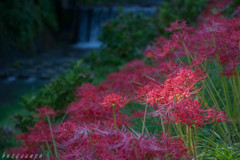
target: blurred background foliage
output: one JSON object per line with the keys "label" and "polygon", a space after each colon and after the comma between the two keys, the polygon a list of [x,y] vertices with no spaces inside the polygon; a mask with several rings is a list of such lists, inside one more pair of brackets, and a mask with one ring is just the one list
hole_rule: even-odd
{"label": "blurred background foliage", "polygon": [[141,57],[142,49],[145,49],[147,45],[161,35],[166,37],[170,34],[166,32],[165,33],[164,28],[169,26],[169,23],[177,20],[182,19],[186,20],[188,24],[194,25],[196,22],[194,21],[207,4],[207,0],[201,0],[197,1],[193,0],[163,0],[162,3],[155,14],[151,16],[147,16],[142,14],[135,14],[129,13],[125,14],[121,12],[117,18],[109,21],[104,25],[102,29],[102,33],[99,38],[103,43],[102,49],[100,50],[101,54],[97,54],[103,58],[106,57],[111,57],[112,62],[117,60],[113,60],[120,57],[122,59],[130,60],[137,57]]}
{"label": "blurred background foliage", "polygon": [[239,6],[240,4],[240,0],[232,0],[232,4],[231,4],[227,6],[226,7],[224,13],[227,17],[232,18],[230,17],[234,17],[240,14],[240,10]]}
{"label": "blurred background foliage", "polygon": [[78,0],[81,5],[86,6],[104,6],[121,5],[145,5],[160,4],[161,2],[161,0]]}
{"label": "blurred background foliage", "polygon": [[[163,32],[163,28],[167,26],[169,23],[178,19],[185,19],[188,23],[192,22],[206,5],[206,0],[201,0],[197,1],[191,0],[163,0],[157,14],[152,17],[148,17],[141,15],[125,14],[121,13],[117,19],[109,22],[103,28],[103,33],[100,39],[102,42],[111,48],[120,50],[120,55],[130,54],[135,48],[144,45],[156,36]],[[3,44],[10,44],[13,46],[23,49],[31,47],[36,39],[36,37],[40,35],[40,33],[46,30],[52,32],[59,30],[59,24],[62,25],[62,19],[65,15],[65,22],[68,17],[64,14],[60,14],[61,18],[58,18],[58,14],[56,8],[56,4],[60,2],[53,0],[0,0],[0,8],[1,12],[0,19],[0,42]],[[108,0],[99,0],[95,1],[89,0],[78,0],[78,5],[80,6],[117,4],[134,4],[143,3],[148,4],[148,2],[133,0],[116,1]],[[122,48],[128,44],[133,44],[134,48],[130,46]],[[108,34],[114,34],[111,36]],[[119,34],[123,33],[123,35]]]}
{"label": "blurred background foliage", "polygon": [[205,7],[207,4],[207,0],[200,0],[196,1],[192,0],[163,0],[163,2],[161,6],[160,13],[161,18],[161,22],[163,26],[167,26],[170,25],[168,24],[177,20],[184,19],[187,23],[192,25],[195,24],[195,21],[198,16]]}
{"label": "blurred background foliage", "polygon": [[76,62],[72,62],[73,69],[66,70],[66,75],[57,77],[54,81],[50,83],[45,85],[39,92],[37,95],[31,94],[23,96],[24,99],[23,104],[26,109],[30,111],[34,111],[36,109],[32,106],[38,107],[42,107],[47,105],[52,107],[53,109],[58,110],[62,109],[62,108],[66,107],[67,104],[74,101],[74,97],[73,92],[77,86],[81,86],[81,84],[86,83],[91,81],[93,77],[89,70],[89,66],[83,66],[82,61],[83,60],[80,60]]}
{"label": "blurred background foliage", "polygon": [[55,31],[58,29],[58,25],[56,17],[55,8],[55,2],[52,0],[0,0],[0,8],[1,12],[0,17],[0,37],[1,43],[10,43],[12,46],[24,49],[31,47],[35,39],[42,31],[46,29],[48,30]]}

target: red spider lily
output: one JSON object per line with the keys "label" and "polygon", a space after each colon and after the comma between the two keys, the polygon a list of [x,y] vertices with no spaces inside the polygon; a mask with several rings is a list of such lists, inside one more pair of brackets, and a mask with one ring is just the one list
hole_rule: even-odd
{"label": "red spider lily", "polygon": [[124,98],[114,93],[112,93],[104,97],[104,102],[102,104],[103,107],[110,109],[114,108],[116,110],[120,109],[118,108],[122,108],[130,101],[126,98]]}
{"label": "red spider lily", "polygon": [[35,125],[34,127],[30,128],[30,132],[28,133],[19,134],[17,137],[17,140],[19,140],[22,142],[21,147],[21,149],[17,148],[12,148],[9,152],[13,154],[19,153],[20,154],[40,154],[41,152],[41,148],[38,146],[45,146],[47,142],[48,143],[51,144],[52,139],[49,128],[48,124],[44,121],[38,121]]}
{"label": "red spider lily", "polygon": [[103,159],[107,158],[112,160],[117,159],[132,159],[137,160],[155,158],[163,159],[168,157],[173,158],[179,159],[182,157],[188,157],[187,152],[188,149],[183,146],[183,142],[178,139],[176,140],[172,138],[167,137],[164,135],[158,137],[160,138],[154,136],[150,138],[140,135],[137,137],[132,134],[125,131],[124,129],[122,130],[115,131],[111,128],[104,128],[98,125],[91,125],[87,126],[79,127],[75,130],[74,137],[65,142],[58,144],[64,147],[63,154],[61,155],[61,159],[67,159],[65,160],[76,158],[80,156],[85,159]]}
{"label": "red spider lily", "polygon": [[166,80],[165,85],[167,85],[169,84],[168,82],[173,82],[175,83],[170,83],[172,85],[180,86],[181,85],[185,87],[193,87],[193,85],[194,85],[199,81],[205,78],[206,76],[204,72],[200,70],[192,70],[188,68],[185,68],[181,69],[177,72],[175,77],[171,78],[169,78],[169,80],[170,81]]}
{"label": "red spider lily", "polygon": [[56,128],[54,132],[55,134],[55,139],[58,141],[66,141],[72,138],[73,138],[75,131],[77,128],[77,124],[69,121],[70,122],[65,122],[61,123],[58,127],[57,125]]}
{"label": "red spider lily", "polygon": [[224,68],[221,74],[224,75],[228,76],[229,79],[229,76],[233,75],[237,75],[237,69],[235,69],[239,66],[240,62],[238,62],[234,60],[233,61],[232,59],[228,61],[230,62],[226,65],[225,70]]}
{"label": "red spider lily", "polygon": [[153,89],[149,92],[147,94],[145,100],[146,103],[149,103],[154,106],[158,106],[157,105],[169,103],[168,100],[168,91],[167,93],[165,86],[163,85],[161,85]]}
{"label": "red spider lily", "polygon": [[139,118],[143,118],[145,113],[145,111],[143,110],[139,111],[137,111],[133,113],[132,114],[133,117]]}
{"label": "red spider lily", "polygon": [[109,117],[111,117],[111,113],[108,109],[101,107],[101,104],[104,98],[104,97],[107,93],[107,88],[102,87],[96,87],[90,84],[85,84],[78,88],[76,90],[76,99],[78,99],[78,101],[74,102],[69,106],[68,111],[69,115],[71,115],[71,121],[74,122],[84,121],[85,123],[89,122],[90,123],[94,123],[100,120],[104,120]]}
{"label": "red spider lily", "polygon": [[193,27],[188,27],[186,23],[186,21],[182,20],[177,20],[176,22],[172,23],[171,23],[169,28],[165,28],[163,29],[169,32],[180,31],[191,31],[192,32],[193,31]]}
{"label": "red spider lily", "polygon": [[205,124],[209,124],[215,122],[220,123],[218,122],[227,121],[232,121],[228,119],[226,114],[222,111],[219,112],[214,109],[208,109],[210,110],[206,110],[204,111],[205,115],[205,118],[210,122],[205,122]]}
{"label": "red spider lily", "polygon": [[165,120],[168,122],[185,124],[191,127],[195,126],[197,130],[200,127],[204,125],[216,122],[227,121],[228,121],[224,112],[222,111],[218,112],[214,109],[211,109],[207,110],[201,107],[200,103],[197,99],[193,100],[190,98],[177,103],[173,103],[167,106],[159,106],[153,115],[154,116],[160,116]]}
{"label": "red spider lily", "polygon": [[143,50],[143,55],[148,58],[154,58],[154,55],[152,51],[154,51],[152,47],[153,46],[148,45],[144,51]]}
{"label": "red spider lily", "polygon": [[193,86],[199,81],[204,78],[205,78],[204,72],[203,72],[199,70],[193,71],[187,68],[183,69],[181,69],[177,72],[175,76],[171,76],[173,77],[166,80],[164,85],[155,86],[153,89],[146,94],[146,103],[149,103],[154,106],[157,106],[166,104],[166,105],[170,104],[174,102],[178,102],[184,99],[189,97],[197,92],[193,90]]}
{"label": "red spider lily", "polygon": [[204,28],[203,32],[210,33],[220,33],[226,31],[227,29],[223,23],[219,22],[217,22],[212,20],[208,22],[209,23],[204,24]]}
{"label": "red spider lily", "polygon": [[159,136],[160,140],[157,136],[153,136],[150,138],[145,137],[147,136],[143,136],[139,135],[139,137],[133,136],[133,135],[129,133],[115,132],[114,132],[110,134],[110,135],[114,141],[113,140],[113,144],[110,146],[119,156],[119,158],[126,159],[143,160],[147,158],[148,159],[156,158],[159,159],[163,159],[172,158],[179,159],[182,157],[188,157],[187,153],[188,149],[183,146],[183,141],[179,140],[175,140],[164,135]]}
{"label": "red spider lily", "polygon": [[56,115],[55,111],[50,107],[48,106],[46,106],[39,109],[37,107],[36,109],[39,113],[39,117],[42,118],[47,117],[51,118],[49,117],[55,117]]}
{"label": "red spider lily", "polygon": [[174,111],[173,113],[174,108],[173,105],[158,105],[160,106],[156,106],[156,110],[153,113],[149,114],[153,117],[161,117],[161,120],[163,120],[163,123],[169,123],[174,121]]}
{"label": "red spider lily", "polygon": [[[157,54],[157,56],[162,57],[166,57],[166,59],[169,59],[169,57],[173,57],[173,54],[170,52],[174,50],[174,49],[178,44],[174,41],[170,41],[166,43],[162,46],[163,51],[162,52]],[[173,42],[175,43],[172,43]]]}
{"label": "red spider lily", "polygon": [[[130,117],[129,117],[125,115],[120,113],[116,113],[116,125],[120,128],[125,125],[130,126],[132,125],[128,122],[131,120]],[[114,117],[110,116],[112,117],[108,117],[110,118],[103,123],[107,126],[109,126],[113,125],[114,119]]]}
{"label": "red spider lily", "polygon": [[180,65],[173,62],[163,62],[165,63],[160,63],[158,68],[158,72],[166,77],[169,77],[170,74],[176,72],[180,67]]}
{"label": "red spider lily", "polygon": [[202,65],[202,62],[207,61],[207,59],[205,55],[199,55],[195,57],[196,58],[192,60],[190,68],[191,66],[192,68],[195,67],[197,68]]}
{"label": "red spider lily", "polygon": [[[166,134],[158,135],[160,139],[159,143],[163,146],[168,146],[165,148],[167,148],[166,152],[170,153],[169,157],[173,159],[182,159],[179,157],[191,158],[187,153],[188,149],[187,147],[184,147],[184,141],[179,138],[175,139],[167,136],[168,134],[169,133],[164,133]],[[161,159],[166,159],[164,158],[168,156],[166,156],[163,158]],[[173,152],[175,154],[170,154]]]}
{"label": "red spider lily", "polygon": [[90,160],[93,159],[104,159],[106,158],[111,159],[115,159],[116,157],[113,152],[109,149],[109,140],[108,136],[109,132],[113,129],[107,127],[104,131],[102,128],[99,124],[95,125],[85,125],[79,126],[75,128],[74,132],[69,140],[60,143],[59,146],[61,146],[64,148],[63,153],[60,158],[66,160],[75,159],[79,157]]}
{"label": "red spider lily", "polygon": [[144,103],[146,102],[145,100],[148,93],[155,88],[157,88],[162,85],[158,83],[152,83],[154,82],[150,83],[141,88],[136,92],[137,94],[137,99],[138,99],[140,103]]}
{"label": "red spider lily", "polygon": [[156,42],[154,46],[148,46],[146,50],[144,51],[144,55],[149,58],[153,58],[151,59],[155,61],[155,60],[163,62],[167,61],[165,60],[169,61],[175,58],[175,55],[171,52],[180,44],[176,41],[172,41],[165,39],[159,38],[157,42]]}
{"label": "red spider lily", "polygon": [[98,102],[100,99],[99,93],[100,94],[102,90],[99,88],[89,83],[85,84],[84,83],[81,87],[77,88],[76,89],[75,97],[79,99],[83,98],[89,101],[94,102]]}
{"label": "red spider lily", "polygon": [[198,128],[198,127],[203,125],[204,123],[205,117],[201,114],[200,105],[197,100],[192,101],[191,99],[187,99],[177,104],[175,104],[174,109],[174,118],[176,122],[183,124],[183,123],[189,125],[191,128],[193,124],[194,125]]}
{"label": "red spider lily", "polygon": [[[121,93],[126,95],[129,97],[134,97],[135,95],[134,93],[141,87],[152,81],[154,81],[155,78],[157,78],[155,74],[157,71],[157,69],[151,66],[142,65],[138,62],[137,61],[138,65],[135,69],[130,69],[132,68],[127,69],[124,67],[120,72],[116,73],[112,73],[108,75],[108,80],[100,85],[103,86],[107,88],[109,88],[113,91],[117,93]],[[131,65],[136,62],[130,62],[129,66],[130,65]]]}
{"label": "red spider lily", "polygon": [[[51,142],[52,140],[52,138],[50,132],[49,125],[44,121],[40,121],[36,122],[33,128],[30,128],[30,135],[29,133],[27,139],[24,139],[26,144],[27,144],[27,142],[29,145],[29,147],[34,144],[40,143]],[[30,142],[29,144],[28,141],[29,142]]]}
{"label": "red spider lily", "polygon": [[172,41],[172,43],[176,43],[175,44],[179,43],[186,42],[189,37],[189,34],[188,33],[183,31],[184,32],[175,32],[171,35]]}
{"label": "red spider lily", "polygon": [[239,41],[240,39],[240,31],[238,30],[236,30],[232,32],[231,39],[232,40],[234,41],[235,40]]}
{"label": "red spider lily", "polygon": [[136,59],[136,60],[131,61],[126,64],[121,70],[122,71],[132,71],[137,69],[142,68],[146,66],[142,60],[140,60]]}
{"label": "red spider lily", "polygon": [[[74,122],[84,121],[85,123],[89,122],[90,123],[94,123],[100,120],[104,120],[112,115],[111,111],[106,108],[101,107],[101,105],[100,101],[98,102],[92,102],[87,99],[86,99],[83,98],[78,101],[73,103],[69,106],[68,111],[69,115],[71,115],[71,121]],[[101,99],[102,101],[102,98],[98,98]]]}

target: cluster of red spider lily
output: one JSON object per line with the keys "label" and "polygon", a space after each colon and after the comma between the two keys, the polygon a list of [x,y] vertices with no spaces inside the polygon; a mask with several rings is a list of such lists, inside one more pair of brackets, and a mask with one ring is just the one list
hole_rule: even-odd
{"label": "cluster of red spider lily", "polygon": [[[220,74],[229,76],[238,74],[235,68],[239,65],[240,55],[239,49],[240,35],[240,18],[227,19],[219,14],[204,20],[197,28],[188,27],[184,21],[177,21],[165,30],[173,33],[170,40],[160,37],[157,42],[150,46],[145,50],[144,55],[151,60],[152,65],[146,65],[142,60],[134,60],[125,65],[119,72],[108,75],[108,79],[99,86],[95,86],[91,84],[85,84],[76,89],[76,101],[69,105],[66,112],[68,116],[59,124],[52,124],[50,119],[55,117],[56,113],[48,106],[38,109],[40,119],[28,133],[19,134],[18,139],[23,141],[21,148],[14,148],[9,151],[13,153],[41,153],[45,150],[47,155],[53,159],[71,160],[74,159],[107,159],[111,160],[118,159],[134,159],[138,160],[145,159],[172,159],[191,158],[193,155],[188,151],[192,148],[187,147],[182,139],[169,137],[168,131],[162,127],[163,132],[158,135],[154,135],[150,133],[144,134],[147,126],[144,126],[146,116],[151,117],[159,117],[163,124],[172,124],[177,123],[181,126],[187,126],[196,130],[207,124],[216,123],[227,120],[226,116],[223,111],[217,110],[213,108],[207,110],[204,104],[199,100],[197,94],[201,88],[195,84],[202,81],[208,76],[205,71],[204,63],[208,61],[212,61],[216,60],[221,67]],[[134,113],[130,116],[124,114],[120,111],[128,106],[127,104],[132,102],[146,105],[145,110]],[[143,118],[143,133],[138,133],[131,128],[131,119],[135,117]],[[147,107],[152,107],[154,111],[150,113],[147,111]]]}

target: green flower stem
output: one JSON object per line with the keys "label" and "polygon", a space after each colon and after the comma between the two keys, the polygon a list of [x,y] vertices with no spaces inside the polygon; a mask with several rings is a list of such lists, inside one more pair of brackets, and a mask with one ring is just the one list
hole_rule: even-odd
{"label": "green flower stem", "polygon": [[142,134],[144,134],[145,125],[146,119],[146,117],[148,105],[146,104],[144,115],[143,123],[142,130]]}
{"label": "green flower stem", "polygon": [[164,123],[163,125],[163,121],[162,116],[160,117],[161,121],[162,128],[164,135],[166,133]]}
{"label": "green flower stem", "polygon": [[215,127],[216,129],[217,122],[216,122],[212,131],[212,133],[209,141],[205,151],[204,154],[203,160],[205,157],[206,152],[207,153],[209,146],[212,141],[214,132],[215,132]]}
{"label": "green flower stem", "polygon": [[94,152],[94,155],[97,160],[99,160],[99,158],[97,156],[95,148],[91,137],[91,133],[88,132],[88,135],[90,143]]}
{"label": "green flower stem", "polygon": [[52,139],[54,150],[55,155],[58,159],[59,158],[57,149],[54,137],[51,124],[49,116],[47,116],[47,118],[49,126]]}
{"label": "green flower stem", "polygon": [[190,63],[191,65],[191,61],[192,57],[184,41],[182,42],[181,42],[184,47],[184,49],[186,53],[189,65]]}
{"label": "green flower stem", "polygon": [[[193,134],[194,130],[193,132],[192,128],[190,128],[192,141],[193,152],[195,157],[195,160],[197,160],[197,154],[195,145],[194,132]],[[196,133],[196,130],[195,131]]]}
{"label": "green flower stem", "polygon": [[116,120],[115,109],[116,105],[112,105],[113,114],[114,120],[114,126],[116,130],[118,129]]}
{"label": "green flower stem", "polygon": [[146,74],[144,74],[142,75],[149,79],[153,81],[155,81],[157,80],[152,77]]}

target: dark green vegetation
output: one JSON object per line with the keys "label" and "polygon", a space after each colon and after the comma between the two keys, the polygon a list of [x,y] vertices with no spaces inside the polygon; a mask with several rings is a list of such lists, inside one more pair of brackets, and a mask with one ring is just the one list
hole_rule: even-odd
{"label": "dark green vegetation", "polygon": [[157,13],[150,17],[145,16],[140,14],[135,15],[130,13],[131,14],[120,14],[119,17],[107,23],[103,26],[103,32],[99,39],[103,42],[105,46],[103,52],[104,55],[109,56],[127,59],[132,59],[141,56],[141,49],[143,49],[152,41],[157,37],[162,36],[168,36],[168,33],[164,31],[164,28],[169,26],[169,23],[177,20],[182,19],[186,20],[188,24],[193,24],[198,15],[204,8],[206,4],[206,0],[201,0],[197,1],[191,0],[164,0],[161,6],[158,10]]}
{"label": "dark green vegetation", "polygon": [[160,10],[159,10],[161,18],[161,23],[163,23],[163,26],[167,26],[170,24],[168,23],[174,22],[174,21],[183,19],[189,24],[194,24],[196,18],[204,8],[207,5],[206,0],[200,0],[196,1],[192,0],[164,0],[162,4],[162,6]]}
{"label": "dark green vegetation", "polygon": [[[84,83],[91,82],[93,77],[89,70],[89,67],[83,65],[81,60],[80,60],[76,62],[73,62],[73,69],[69,70],[66,71],[66,75],[57,77],[54,81],[50,83],[45,85],[37,94],[35,93],[28,94],[23,96],[22,105],[23,108],[31,112],[34,112],[36,107],[39,108],[37,107],[51,106],[54,110],[59,111],[60,111],[70,103],[74,101],[75,100],[74,95],[75,88],[79,86]],[[34,118],[33,113],[31,113],[24,116],[22,116],[19,114],[14,117],[17,123],[16,123],[18,128],[19,128],[23,131],[28,131],[27,127],[32,124],[33,126],[34,122]],[[59,115],[62,116],[62,114]]]}
{"label": "dark green vegetation", "polygon": [[116,57],[121,59],[123,58],[128,59],[132,59],[138,56],[142,53],[140,49],[144,48],[146,45],[158,35],[158,25],[154,24],[154,20],[158,18],[155,14],[153,17],[148,17],[141,14],[135,14],[131,13],[127,14],[120,13],[119,17],[111,21],[110,21],[103,26],[103,32],[99,39],[103,42],[106,47],[103,49],[103,53],[107,56]]}
{"label": "dark green vegetation", "polygon": [[239,9],[235,14],[235,12],[239,6],[240,4],[240,0],[233,0],[233,3],[230,5],[226,6],[226,8],[224,12],[226,16],[230,17],[234,17],[238,15],[239,15]]}
{"label": "dark green vegetation", "polygon": [[45,87],[41,89],[37,95],[26,95],[25,94],[23,104],[24,102],[24,107],[29,110],[34,110],[33,106],[38,107],[42,107],[48,105],[52,107],[53,109],[57,110],[61,109],[71,102],[74,101],[74,97],[73,92],[75,88],[75,87],[79,86],[83,83],[91,82],[92,79],[91,74],[89,71],[88,66],[83,66],[81,59],[80,61],[74,62],[73,63],[73,69],[69,70],[66,71],[66,76],[61,76],[57,77],[54,81],[46,85],[45,86]]}
{"label": "dark green vegetation", "polygon": [[[120,5],[148,5],[149,3],[148,1],[144,0],[78,0],[81,5],[84,6],[105,6]],[[160,1],[155,0],[155,3],[153,0],[153,4],[159,3]]]}
{"label": "dark green vegetation", "polygon": [[19,95],[29,93],[29,92],[33,93],[37,93],[38,90],[42,87],[44,82],[41,82],[32,84],[19,82],[22,85],[16,84],[10,84],[3,86],[5,84],[1,84],[0,87],[2,89],[2,93],[7,92],[5,93],[9,93],[7,90],[11,88],[14,88],[14,93],[2,95],[0,96],[4,96],[6,99],[5,101],[1,101],[0,110],[0,153],[3,153],[3,149],[6,148],[12,147],[16,144],[15,135],[20,132],[18,125],[19,123],[16,118],[19,117],[24,117],[25,124],[27,122],[28,122],[28,126],[31,126],[33,123],[29,117],[30,112],[28,110],[24,109],[20,102],[24,101],[19,97]]}
{"label": "dark green vegetation", "polygon": [[1,10],[0,19],[0,42],[6,45],[10,43],[13,46],[24,49],[31,47],[35,39],[42,31],[47,29],[50,30],[55,30],[58,28],[53,0],[10,0],[4,1],[6,0],[0,0],[0,12]]}

